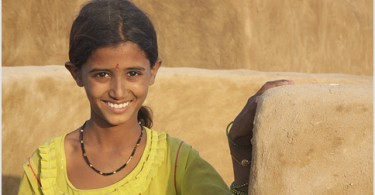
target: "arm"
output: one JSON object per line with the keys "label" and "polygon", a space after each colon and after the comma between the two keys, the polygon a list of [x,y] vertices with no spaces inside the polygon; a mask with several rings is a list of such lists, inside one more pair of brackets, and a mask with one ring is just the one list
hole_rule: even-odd
{"label": "arm", "polygon": [[[174,181],[177,188],[176,190],[176,194],[185,195],[191,195],[189,194],[198,195],[232,195],[227,185],[219,174],[214,168],[214,167],[202,158],[200,157],[199,153],[195,150],[189,145],[184,143],[179,150],[178,161],[172,161],[176,169],[174,171]],[[172,150],[176,147],[171,147]],[[173,156],[172,159],[176,159]]]}
{"label": "arm", "polygon": [[229,146],[232,158],[233,167],[234,175],[234,181],[230,189],[235,188],[234,191],[238,191],[240,195],[242,193],[247,194],[248,189],[251,160],[252,147],[251,143],[251,139],[253,135],[253,123],[257,106],[257,99],[267,90],[274,87],[293,84],[293,81],[287,80],[278,80],[274,81],[270,81],[264,84],[255,95],[249,98],[246,104],[242,110],[237,116],[233,122],[232,126],[228,126],[228,130],[230,129],[228,134]]}
{"label": "arm", "polygon": [[191,195],[189,194],[196,195],[229,195],[231,194],[227,185],[217,171],[206,161],[199,156],[197,152],[192,151],[189,155],[189,158],[186,164],[186,168],[181,187],[182,187],[182,195]]}
{"label": "arm", "polygon": [[18,192],[19,195],[28,194],[43,194],[41,190],[40,173],[40,169],[39,165],[40,159],[38,152],[35,152],[29,160],[23,165],[24,173],[19,187]]}
{"label": "arm", "polygon": [[33,188],[31,184],[26,175],[26,173],[24,173],[19,187],[18,193],[19,195],[26,194],[34,195],[35,194],[33,190]]}

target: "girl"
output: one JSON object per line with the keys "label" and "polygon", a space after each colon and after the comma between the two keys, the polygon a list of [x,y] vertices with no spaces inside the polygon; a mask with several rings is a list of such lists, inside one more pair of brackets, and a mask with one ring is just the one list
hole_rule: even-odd
{"label": "girl", "polygon": [[78,85],[85,89],[90,105],[90,118],[74,131],[54,139],[40,146],[24,166],[24,174],[18,194],[157,194],[247,194],[251,152],[250,142],[252,126],[256,105],[256,98],[268,88],[289,83],[289,81],[276,81],[268,83],[254,96],[250,98],[244,109],[235,120],[228,135],[233,161],[235,180],[229,189],[214,168],[199,156],[198,152],[183,142],[164,133],[151,130],[152,122],[149,110],[142,105],[146,98],[149,86],[154,83],[161,61],[158,57],[156,33],[150,20],[140,9],[127,0],[93,0],[84,6],[73,23],[70,35],[69,61],[65,65]]}

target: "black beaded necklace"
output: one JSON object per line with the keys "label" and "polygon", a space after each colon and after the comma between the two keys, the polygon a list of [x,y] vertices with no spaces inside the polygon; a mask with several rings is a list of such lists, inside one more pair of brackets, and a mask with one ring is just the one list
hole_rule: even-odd
{"label": "black beaded necklace", "polygon": [[144,131],[143,125],[142,127],[141,125],[141,132],[137,142],[133,149],[133,150],[127,162],[120,167],[114,171],[110,172],[103,172],[94,167],[92,163],[91,164],[88,158],[85,149],[83,139],[83,134],[85,123],[80,130],[80,141],[82,153],[82,155],[87,165],[91,168],[97,173],[104,176],[109,176],[114,174],[120,171],[127,166],[134,156],[135,153],[137,148],[140,144]]}

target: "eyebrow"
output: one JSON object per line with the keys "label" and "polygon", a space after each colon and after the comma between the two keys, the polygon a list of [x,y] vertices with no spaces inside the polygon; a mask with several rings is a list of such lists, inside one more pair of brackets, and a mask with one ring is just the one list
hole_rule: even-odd
{"label": "eyebrow", "polygon": [[[128,71],[145,71],[145,68],[144,67],[136,66],[134,67],[129,67],[124,70]],[[94,68],[90,70],[89,73],[96,72],[103,72],[101,71],[111,72],[111,69],[106,69]]]}
{"label": "eyebrow", "polygon": [[133,70],[143,71],[147,70],[143,67],[136,66],[138,67],[130,67],[125,69],[128,70]]}

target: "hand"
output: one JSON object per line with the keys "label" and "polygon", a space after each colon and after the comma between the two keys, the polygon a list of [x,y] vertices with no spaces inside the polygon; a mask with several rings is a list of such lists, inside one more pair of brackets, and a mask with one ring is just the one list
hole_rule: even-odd
{"label": "hand", "polygon": [[246,105],[245,106],[235,119],[231,128],[229,135],[233,141],[241,145],[246,145],[250,144],[249,141],[252,137],[252,135],[253,123],[257,106],[257,99],[268,89],[280,86],[293,84],[295,83],[291,80],[277,80],[273,81],[269,81],[264,84],[258,91],[255,95],[249,98]]}

